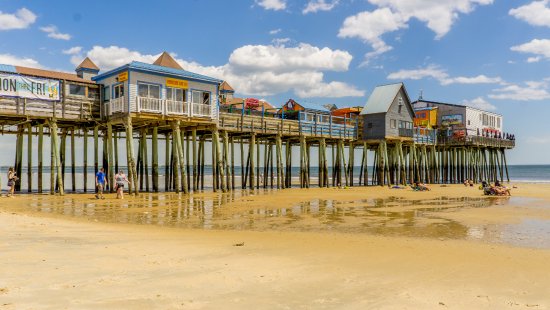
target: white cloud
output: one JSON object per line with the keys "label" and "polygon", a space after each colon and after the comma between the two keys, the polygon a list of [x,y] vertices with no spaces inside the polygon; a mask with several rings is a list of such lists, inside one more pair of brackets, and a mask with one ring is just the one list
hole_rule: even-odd
{"label": "white cloud", "polygon": [[462,76],[444,79],[440,81],[442,85],[459,84],[501,84],[505,82],[499,77],[488,77],[484,75],[477,75],[479,76],[471,77],[462,77]]}
{"label": "white cloud", "polygon": [[54,39],[63,40],[69,40],[71,39],[71,35],[64,33],[60,33],[57,28],[57,27],[53,25],[48,25],[50,26],[40,27],[40,30],[48,34],[47,35],[47,36]]}
{"label": "white cloud", "polygon": [[488,102],[488,101],[481,97],[477,97],[477,98],[470,100],[463,100],[462,104],[475,108],[486,111],[493,111],[497,109],[494,105]]}
{"label": "white cloud", "polygon": [[433,65],[430,65],[426,68],[415,69],[409,70],[402,70],[389,74],[387,78],[393,80],[418,80],[426,78],[433,78],[440,81],[445,79],[449,76],[445,71],[437,66]]}
{"label": "white cloud", "polygon": [[274,29],[270,31],[269,32],[270,35],[274,35],[279,33],[283,30],[280,28],[276,28],[278,29]]}
{"label": "white cloud", "polygon": [[537,137],[533,136],[532,137],[528,137],[524,140],[528,143],[533,144],[550,144],[550,137]]}
{"label": "white cloud", "polygon": [[39,64],[39,62],[34,59],[30,58],[20,58],[20,57],[9,54],[0,54],[0,63],[3,64],[28,67],[39,68],[43,68],[43,66]]}
{"label": "white cloud", "polygon": [[[335,81],[328,82],[324,81],[324,71],[347,71],[352,58],[349,52],[327,48],[320,48],[303,43],[295,47],[290,47],[270,45],[248,45],[235,49],[229,57],[228,63],[220,66],[204,66],[198,63],[175,58],[183,68],[190,71],[226,80],[235,88],[237,92],[246,95],[267,96],[290,91],[301,97],[333,97],[364,96],[364,92],[346,83]],[[134,60],[150,63],[154,62],[159,55],[142,54],[122,47],[114,46],[105,47],[95,46],[85,54],[104,71],[126,64]],[[72,63],[76,65],[83,59],[71,59]]]}
{"label": "white cloud", "polygon": [[418,80],[426,78],[432,78],[438,80],[441,85],[462,84],[502,84],[505,82],[499,77],[488,77],[485,75],[480,75],[472,77],[467,77],[461,76],[455,77],[451,77],[446,71],[435,65],[429,65],[429,67],[409,70],[401,70],[389,74],[387,78],[391,80]]}
{"label": "white cloud", "polygon": [[529,81],[525,82],[525,86],[522,86],[515,84],[508,85],[498,89],[494,89],[492,94],[487,96],[492,99],[505,100],[531,101],[540,100],[550,99],[550,94],[548,91],[549,86],[547,81],[543,80],[542,82],[538,81]]}
{"label": "white cloud", "polygon": [[341,28],[338,36],[343,38],[350,37],[356,37],[372,45],[373,51],[365,55],[365,63],[375,57],[392,49],[392,47],[387,45],[381,38],[383,34],[407,27],[410,19],[414,18],[425,23],[428,28],[435,32],[436,39],[440,39],[449,32],[454,22],[457,20],[460,13],[467,14],[473,11],[476,5],[487,5],[493,3],[493,0],[448,0],[444,1],[436,0],[367,0],[372,4],[379,7],[372,12],[366,11],[346,18]]}
{"label": "white cloud", "polygon": [[327,47],[319,48],[305,43],[301,43],[295,47],[291,47],[267,45],[246,45],[233,51],[229,59],[231,65],[240,70],[250,70],[255,71],[266,70],[278,72],[291,70],[295,71],[306,70],[319,70],[342,71],[347,71],[350,63],[352,59],[352,55],[346,51],[338,50],[333,50]]}
{"label": "white cloud", "polygon": [[35,22],[37,16],[33,12],[25,8],[20,8],[16,13],[12,14],[4,13],[0,10],[0,30],[24,29]]}
{"label": "white cloud", "polygon": [[550,27],[550,9],[548,6],[550,0],[545,0],[541,1],[534,1],[526,5],[515,8],[510,10],[508,13],[516,18],[524,21],[531,25],[536,26],[543,26]]}
{"label": "white cloud", "polygon": [[363,90],[359,90],[353,86],[342,82],[333,81],[329,83],[319,83],[314,87],[308,88],[301,88],[296,90],[296,94],[300,97],[304,98],[317,97],[333,97],[331,98],[340,97],[361,97],[365,95],[365,93]]}
{"label": "white cloud", "polygon": [[285,44],[290,42],[292,40],[289,38],[276,38],[272,40],[273,45],[278,46],[284,46]]}
{"label": "white cloud", "polygon": [[75,55],[79,54],[82,50],[82,47],[80,46],[76,46],[62,51],[63,54],[71,55]]}
{"label": "white cloud", "polygon": [[327,1],[325,0],[310,0],[302,12],[303,14],[314,13],[320,11],[329,11],[333,9],[339,2],[339,0],[333,0],[327,3]]}
{"label": "white cloud", "polygon": [[273,10],[277,11],[280,10],[284,10],[286,7],[286,0],[256,0],[256,3],[260,6],[267,10]]}
{"label": "white cloud", "polygon": [[527,62],[538,62],[542,57],[546,58],[550,58],[550,40],[546,39],[533,39],[532,41],[519,45],[511,47],[511,50],[522,53],[534,54],[538,56],[534,57],[527,58]]}
{"label": "white cloud", "polygon": [[408,27],[400,14],[394,14],[389,8],[384,8],[382,9],[378,9],[372,12],[362,12],[356,15],[350,16],[345,19],[343,24],[338,33],[338,37],[343,38],[351,38],[355,37],[361,39],[365,42],[370,44],[374,51],[365,54],[365,62],[367,63],[372,58],[388,51],[392,49],[392,47],[387,45],[380,37],[385,33],[395,31],[402,28]]}

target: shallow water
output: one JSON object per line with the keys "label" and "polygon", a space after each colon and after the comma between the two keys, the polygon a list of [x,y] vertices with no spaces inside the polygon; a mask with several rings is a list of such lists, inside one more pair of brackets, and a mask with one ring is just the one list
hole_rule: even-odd
{"label": "shallow water", "polygon": [[[252,195],[271,195],[271,190],[255,192],[237,190],[231,193],[185,195],[172,193],[146,194],[122,201],[110,199],[98,200],[82,195],[55,197],[44,195],[34,195],[29,207],[33,211],[58,214],[75,217],[81,217],[101,222],[124,223],[202,229],[273,231],[332,231],[346,233],[365,233],[379,235],[437,238],[441,240],[450,239],[479,240],[486,242],[503,243],[527,247],[550,248],[550,221],[540,220],[526,220],[517,224],[466,225],[460,222],[445,218],[445,213],[459,211],[466,208],[485,208],[490,206],[511,204],[517,206],[536,205],[536,200],[517,197],[499,197],[455,198],[439,197],[428,200],[411,200],[393,197],[382,199],[367,199],[344,201],[340,200],[318,199],[309,200],[287,206],[271,207],[262,206],[252,198]],[[241,203],[231,204],[238,199]]]}

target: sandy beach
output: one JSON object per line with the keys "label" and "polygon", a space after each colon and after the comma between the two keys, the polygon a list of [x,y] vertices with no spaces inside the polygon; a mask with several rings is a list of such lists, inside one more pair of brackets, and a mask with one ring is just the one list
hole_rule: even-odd
{"label": "sandy beach", "polygon": [[0,309],[550,309],[550,234],[550,184],[520,184],[512,191],[513,197],[487,200],[478,189],[457,185],[442,187],[435,184],[430,192],[375,187],[343,189],[293,189],[260,194],[241,193],[228,196],[217,193],[194,194],[192,203],[183,195],[145,194],[120,201],[110,198],[98,201],[91,195],[68,195],[64,196],[28,195],[0,199]]}

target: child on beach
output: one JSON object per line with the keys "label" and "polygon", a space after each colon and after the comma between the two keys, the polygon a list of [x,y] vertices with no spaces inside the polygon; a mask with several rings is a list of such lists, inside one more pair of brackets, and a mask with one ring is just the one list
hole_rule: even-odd
{"label": "child on beach", "polygon": [[97,190],[96,199],[105,199],[103,195],[103,193],[105,186],[107,183],[106,175],[105,174],[103,166],[96,175],[96,186]]}
{"label": "child on beach", "polygon": [[122,170],[121,169],[117,175],[115,175],[116,189],[117,195],[117,199],[123,199],[124,183],[125,182],[129,184],[131,184]]}

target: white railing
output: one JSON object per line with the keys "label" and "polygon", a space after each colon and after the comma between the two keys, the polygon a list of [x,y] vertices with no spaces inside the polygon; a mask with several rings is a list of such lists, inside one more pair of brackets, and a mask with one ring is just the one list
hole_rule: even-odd
{"label": "white railing", "polygon": [[165,100],[165,113],[168,114],[183,115],[187,115],[189,112],[188,106],[188,102],[177,101],[169,100]]}
{"label": "white railing", "polygon": [[191,113],[193,113],[189,116],[204,117],[212,117],[212,112],[211,105],[208,104],[192,103],[192,109]]}
{"label": "white railing", "polygon": [[164,113],[164,108],[163,101],[164,100],[155,98],[137,97],[137,112],[141,112],[160,113]]}
{"label": "white railing", "polygon": [[[178,115],[192,117],[199,117],[216,118],[218,113],[215,106],[208,104],[185,102],[142,97],[136,97],[136,112],[141,113],[153,113],[165,115]],[[125,97],[112,99],[105,104],[105,110],[107,115],[112,115],[115,113],[127,113],[128,111],[126,104]]]}
{"label": "white railing", "polygon": [[115,113],[124,113],[126,109],[125,108],[125,98],[123,95],[122,97],[111,99],[108,104],[108,115],[111,115]]}

